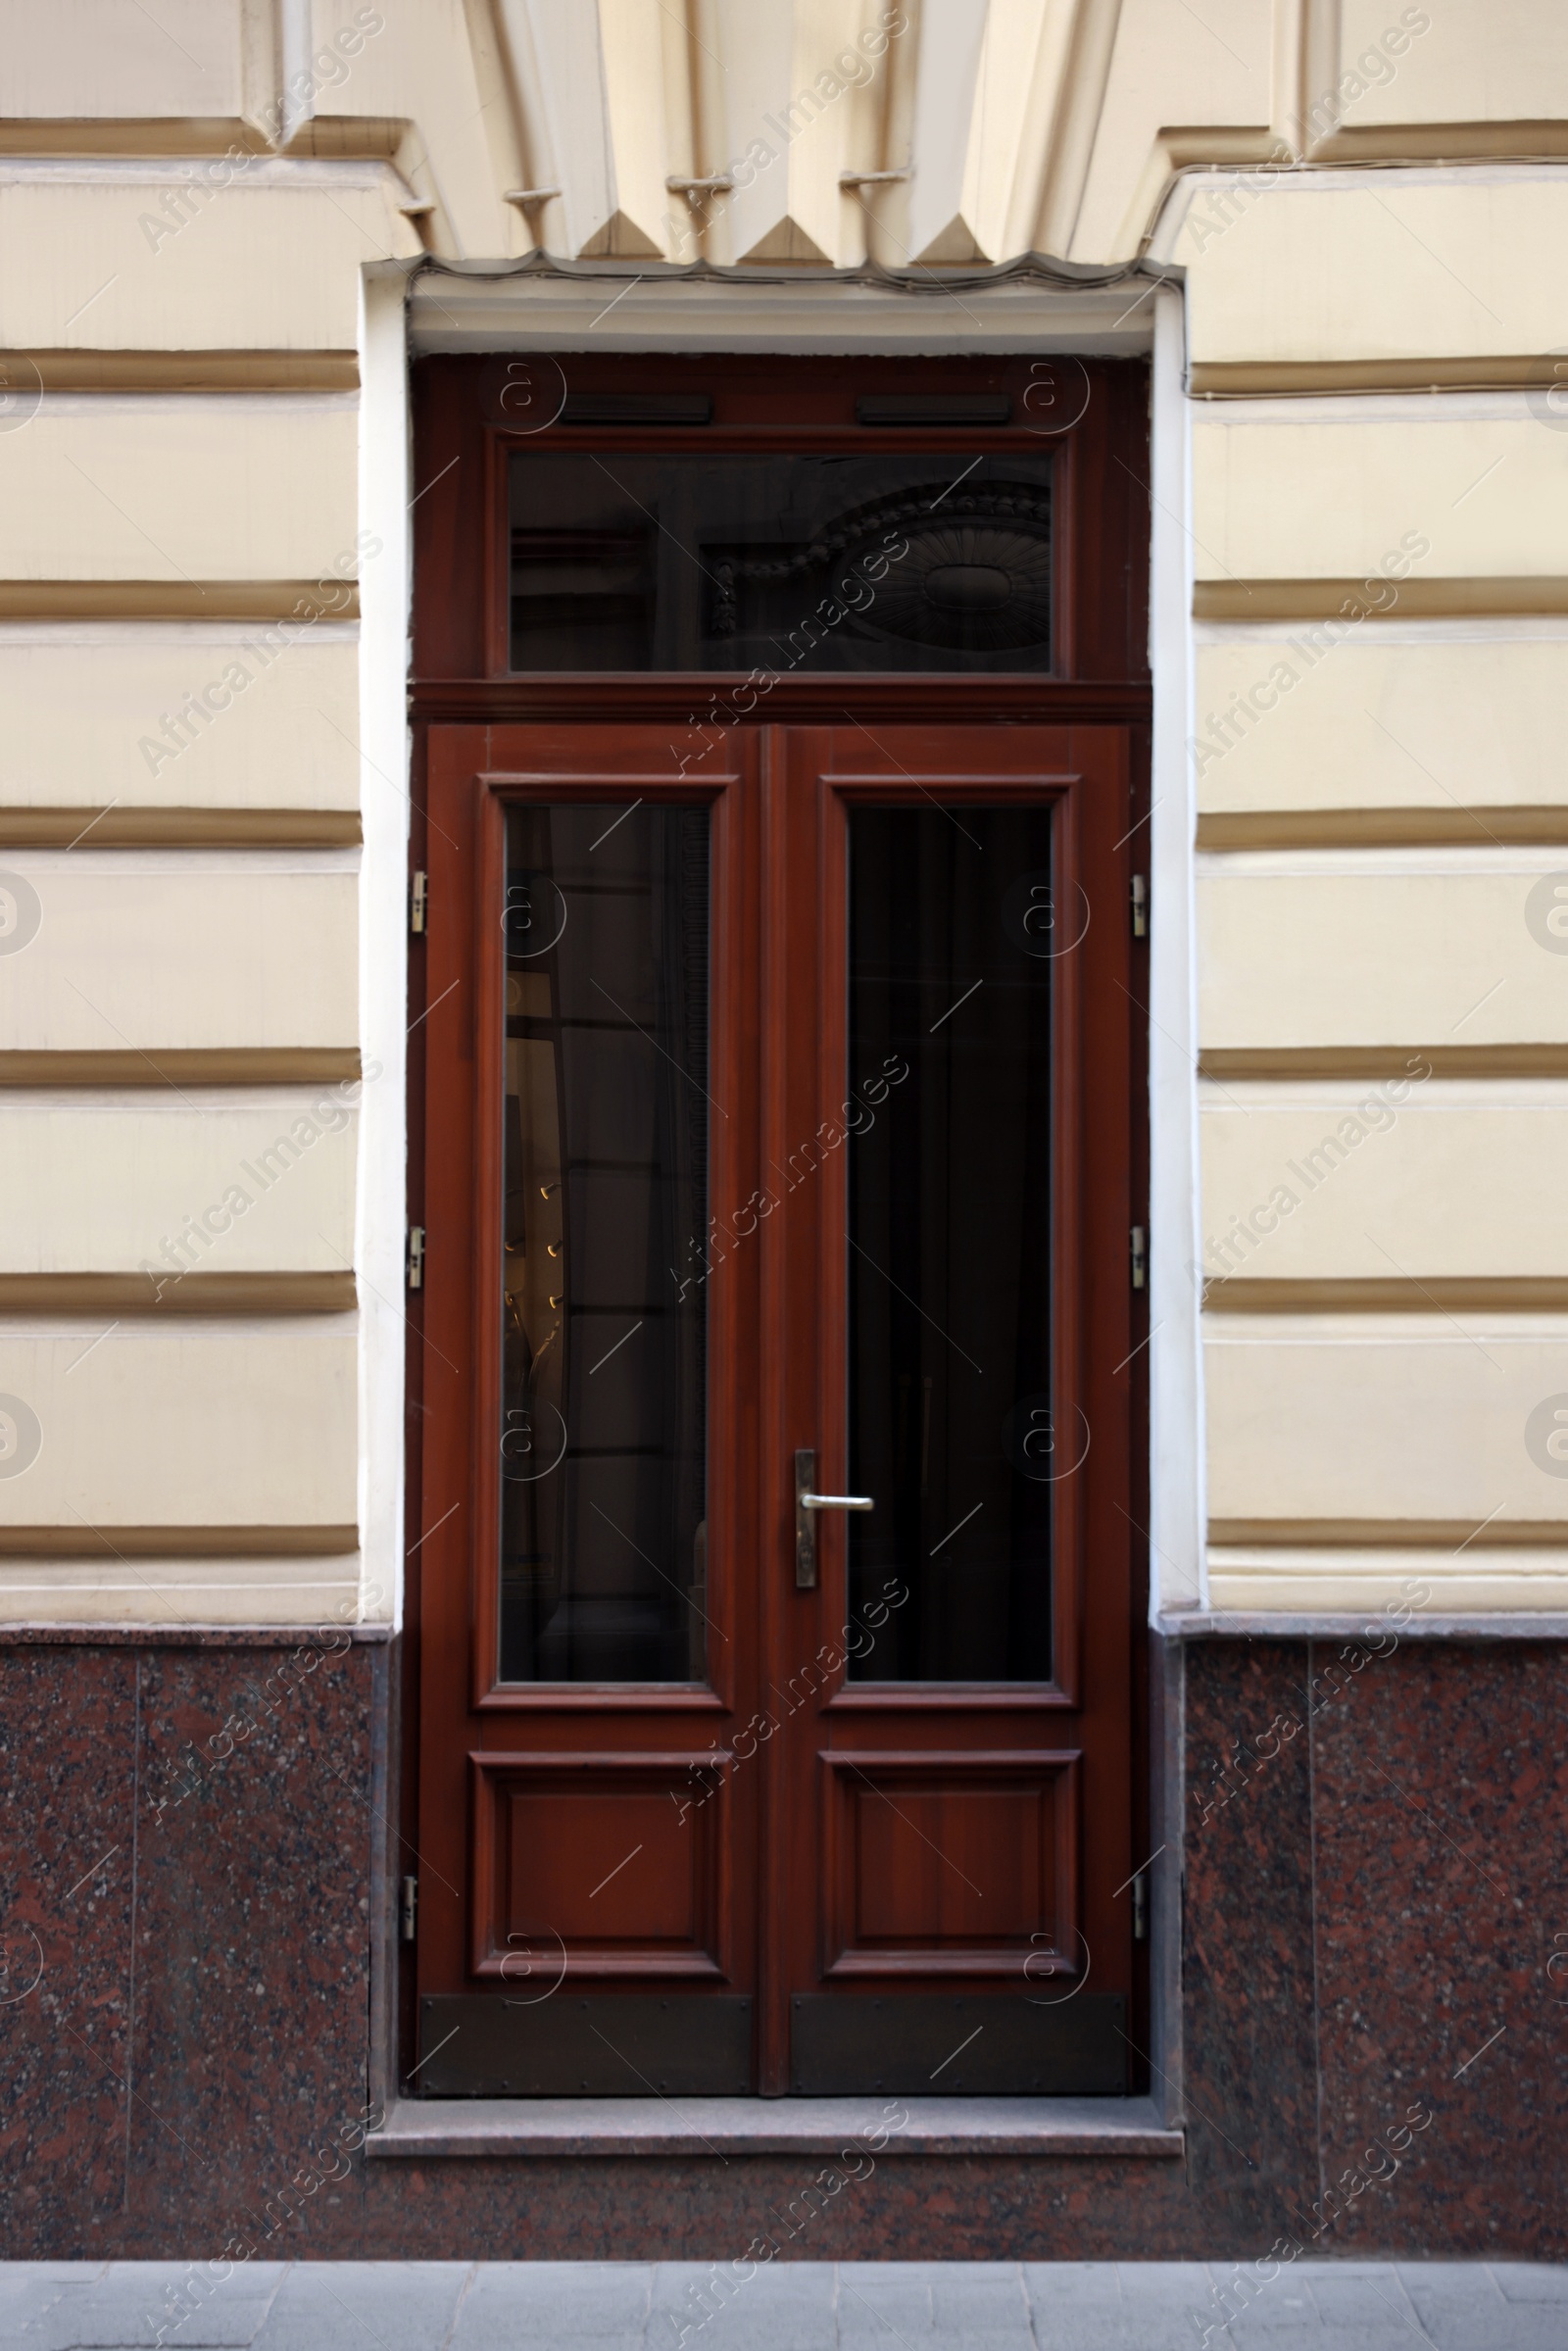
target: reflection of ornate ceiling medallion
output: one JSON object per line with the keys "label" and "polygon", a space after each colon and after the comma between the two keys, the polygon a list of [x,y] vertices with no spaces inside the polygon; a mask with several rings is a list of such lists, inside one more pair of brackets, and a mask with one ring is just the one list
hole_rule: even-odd
{"label": "reflection of ornate ceiling medallion", "polygon": [[889,566],[864,616],[874,630],[909,641],[969,651],[1009,651],[1038,645],[1050,638],[1051,552],[1048,533],[998,519],[906,525],[908,553]]}
{"label": "reflection of ornate ceiling medallion", "polygon": [[[741,610],[745,584],[800,581],[804,587],[826,567],[851,613],[853,634],[891,637],[952,651],[1005,653],[1049,645],[1051,629],[1051,499],[1047,485],[1002,482],[972,486],[955,495],[941,484],[885,497],[852,510],[789,552],[768,556],[715,551],[712,575],[717,589],[708,617],[710,636],[727,637],[744,625]],[[907,552],[890,560],[888,550],[902,538]]]}

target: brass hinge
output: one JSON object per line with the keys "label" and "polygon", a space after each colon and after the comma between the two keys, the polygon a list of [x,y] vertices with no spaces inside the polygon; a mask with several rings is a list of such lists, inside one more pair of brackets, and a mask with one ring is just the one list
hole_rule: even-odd
{"label": "brass hinge", "polygon": [[416,1876],[405,1876],[402,1882],[400,1913],[401,1929],[401,1938],[406,1944],[416,1941],[416,1928],[417,1882]]}
{"label": "brass hinge", "polygon": [[425,1227],[414,1226],[409,1229],[408,1242],[407,1285],[410,1291],[422,1290],[425,1248]]}
{"label": "brass hinge", "polygon": [[426,870],[420,869],[413,873],[411,881],[410,913],[410,930],[412,935],[425,935],[426,929],[428,877]]}
{"label": "brass hinge", "polygon": [[1131,1286],[1136,1291],[1144,1291],[1147,1287],[1148,1263],[1148,1251],[1147,1229],[1141,1224],[1130,1227],[1130,1262]]}
{"label": "brass hinge", "polygon": [[1136,940],[1148,937],[1149,912],[1149,890],[1147,876],[1135,873],[1131,878],[1130,891],[1130,903],[1132,935]]}

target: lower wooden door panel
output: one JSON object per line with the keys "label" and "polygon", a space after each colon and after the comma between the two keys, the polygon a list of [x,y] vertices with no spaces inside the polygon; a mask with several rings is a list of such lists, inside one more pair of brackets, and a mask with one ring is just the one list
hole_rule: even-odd
{"label": "lower wooden door panel", "polygon": [[1014,1979],[1043,1947],[1071,1956],[1079,1933],[1079,1756],[1074,1752],[872,1749],[864,1744],[822,1752],[821,1914],[824,1978],[839,1981],[919,1975]]}

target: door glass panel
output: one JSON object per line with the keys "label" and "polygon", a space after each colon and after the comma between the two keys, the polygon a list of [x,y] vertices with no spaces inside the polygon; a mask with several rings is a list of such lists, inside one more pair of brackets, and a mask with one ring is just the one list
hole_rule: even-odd
{"label": "door glass panel", "polygon": [[967,458],[958,454],[846,457],[518,453],[511,461],[511,666],[516,671],[603,669],[759,670],[767,678],[802,670],[1019,671],[1051,666],[1052,460],[1028,453]]}
{"label": "door glass panel", "polygon": [[[850,1134],[849,1154],[850,1448],[852,1490],[874,1496],[875,1512],[849,1518],[851,1621],[860,1629],[851,1675],[880,1681],[1043,1681],[1051,1678],[1052,1498],[1076,1445],[1054,1427],[1051,1389],[1052,962],[1064,944],[1053,892],[1050,808],[854,808],[850,813]],[[890,1612],[877,1604],[891,1579],[910,1594]]]}
{"label": "door glass panel", "polygon": [[709,817],[706,808],[597,805],[512,807],[507,825],[505,1087],[501,1474],[501,1680],[508,1682],[702,1681],[705,1673],[706,1290],[689,1276],[704,1256],[708,1152]]}

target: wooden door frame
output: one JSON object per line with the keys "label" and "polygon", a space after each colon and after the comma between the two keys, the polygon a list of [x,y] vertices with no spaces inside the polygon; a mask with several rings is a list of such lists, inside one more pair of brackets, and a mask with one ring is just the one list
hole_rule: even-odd
{"label": "wooden door frame", "polygon": [[[978,724],[1107,725],[1125,728],[1142,809],[1147,813],[1152,696],[1148,670],[1148,369],[1138,361],[1081,363],[1093,393],[1084,419],[1059,441],[1054,518],[1057,666],[1050,673],[858,675],[807,672],[777,679],[765,714],[782,724],[830,723],[850,703],[868,719],[921,718]],[[705,704],[722,711],[740,681],[735,673],[519,675],[505,672],[496,566],[506,546],[499,512],[513,433],[478,413],[479,359],[421,361],[416,369],[415,594],[411,866],[430,869],[427,795],[430,729],[445,722],[544,724],[586,717],[680,723]],[[1016,432],[874,433],[858,428],[805,434],[787,420],[803,383],[816,396],[831,381],[908,383],[908,360],[596,356],[571,358],[573,378],[592,388],[635,379],[677,385],[765,372],[781,388],[772,447],[917,454],[1052,448],[1050,439],[1021,443]],[[411,1223],[425,1223],[425,1014],[433,1004],[428,936],[410,957],[409,1151]],[[407,1560],[401,1803],[406,1851],[416,1848],[421,1540]],[[1137,1820],[1151,1813],[1147,1657],[1136,1637],[1146,1611],[1147,1554],[1134,1548],[1131,1779]],[[426,1405],[424,1301],[416,1292],[409,1299],[407,1366],[408,1524],[423,1526],[419,1435]],[[578,428],[552,438],[552,447],[630,448],[762,447],[764,433],[615,433]],[[1136,1527],[1147,1523],[1148,1415],[1146,1356],[1134,1368],[1130,1498]],[[1138,1092],[1132,1109],[1137,1190],[1148,1198],[1147,1100]],[[973,383],[976,362],[937,358],[920,364],[928,384]],[[414,2039],[414,1969],[400,1970],[400,2040],[405,2064]],[[1146,1969],[1134,2014],[1140,2045],[1150,2008]],[[997,373],[1018,375],[1028,362],[985,362]]]}

